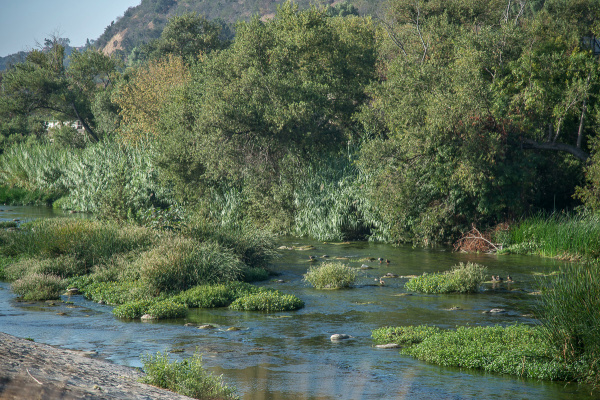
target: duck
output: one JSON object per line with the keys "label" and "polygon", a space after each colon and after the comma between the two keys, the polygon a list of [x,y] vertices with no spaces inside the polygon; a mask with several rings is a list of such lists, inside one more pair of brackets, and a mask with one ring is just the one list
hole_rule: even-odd
{"label": "duck", "polygon": [[313,262],[318,260],[316,258],[314,255],[313,255],[309,255],[309,261]]}
{"label": "duck", "polygon": [[387,259],[385,260],[386,264],[390,264],[390,261]]}
{"label": "duck", "polygon": [[502,282],[503,280],[503,278],[499,276],[496,276],[496,280],[499,282]]}
{"label": "duck", "polygon": [[513,280],[510,275],[507,275],[506,281],[509,282],[513,282]]}
{"label": "duck", "polygon": [[492,282],[497,282],[498,281],[496,276],[492,275]]}
{"label": "duck", "polygon": [[379,257],[378,259],[379,263],[381,263],[385,260],[383,258]]}

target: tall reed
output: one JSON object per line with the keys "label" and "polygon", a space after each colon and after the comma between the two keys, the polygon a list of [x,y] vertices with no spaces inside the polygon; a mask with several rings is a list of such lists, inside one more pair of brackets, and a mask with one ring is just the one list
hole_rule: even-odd
{"label": "tall reed", "polygon": [[582,367],[578,372],[579,380],[587,382],[599,387],[600,381],[600,264],[596,262],[578,263],[565,265],[560,268],[560,274],[545,278],[540,282],[543,289],[539,309],[539,317],[543,324],[556,353],[561,359],[570,364],[577,364]]}
{"label": "tall reed", "polygon": [[510,229],[510,245],[508,250],[515,253],[534,254],[550,257],[561,257],[570,258],[585,257],[596,258],[600,256],[600,216],[596,215],[556,214],[547,215],[540,214],[526,219]]}

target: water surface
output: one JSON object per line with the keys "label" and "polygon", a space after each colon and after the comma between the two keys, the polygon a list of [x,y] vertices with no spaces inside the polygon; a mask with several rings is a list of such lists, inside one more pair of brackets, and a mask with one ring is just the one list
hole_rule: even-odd
{"label": "water surface", "polygon": [[[548,273],[559,268],[560,262],[536,257],[476,255],[453,253],[444,248],[420,249],[365,243],[331,244],[288,238],[281,241],[281,245],[313,244],[316,249],[308,251],[280,250],[281,256],[271,267],[281,274],[263,285],[296,295],[305,301],[306,307],[300,311],[280,313],[240,312],[226,309],[192,310],[185,319],[163,322],[122,321],[112,316],[110,306],[96,304],[77,296],[63,298],[73,303],[18,303],[6,283],[0,283],[0,331],[17,336],[65,348],[97,352],[98,357],[123,365],[141,367],[141,354],[172,351],[172,358],[188,357],[196,351],[202,353],[207,367],[223,376],[228,384],[236,386],[242,399],[316,399],[555,399],[591,399],[588,388],[570,384],[537,381],[427,364],[399,354],[397,350],[374,349],[370,336],[372,330],[383,326],[425,324],[449,328],[466,325],[477,326],[537,322],[530,316],[538,298],[530,293],[536,289],[536,273]],[[389,272],[402,276],[448,270],[453,264],[472,261],[486,265],[492,274],[513,277],[516,283],[495,288],[486,283],[483,293],[472,295],[406,295],[404,285],[408,278],[387,279],[384,287],[374,281]],[[348,290],[317,290],[309,287],[301,279],[311,264],[308,255],[328,255],[329,259],[319,258],[319,263],[342,256],[350,266],[368,265],[373,269],[362,271],[358,286]],[[328,338],[335,333],[350,334],[352,339],[334,343]],[[201,330],[184,323],[213,324],[217,329]],[[482,313],[492,308],[505,308],[507,313],[495,315]],[[390,264],[363,260],[368,257],[390,259]]]}

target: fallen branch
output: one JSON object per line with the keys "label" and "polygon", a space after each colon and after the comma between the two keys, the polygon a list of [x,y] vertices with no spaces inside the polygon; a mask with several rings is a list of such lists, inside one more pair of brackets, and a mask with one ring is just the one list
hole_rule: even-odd
{"label": "fallen branch", "polygon": [[27,368],[26,370],[27,372],[30,377],[34,380],[40,385],[44,385],[34,377],[31,374]]}

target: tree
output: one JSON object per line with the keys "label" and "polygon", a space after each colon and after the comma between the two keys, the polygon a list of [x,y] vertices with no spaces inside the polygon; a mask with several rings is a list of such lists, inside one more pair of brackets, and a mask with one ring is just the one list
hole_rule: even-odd
{"label": "tree", "polygon": [[91,107],[91,103],[98,92],[105,90],[111,83],[111,78],[117,68],[116,61],[95,50],[89,49],[81,53],[76,51],[71,54],[69,67],[65,67],[65,47],[55,39],[47,50],[35,50],[30,53],[24,63],[18,64],[4,74],[0,96],[0,118],[5,122],[15,118],[26,118],[34,116],[48,117],[53,116],[64,121],[80,121],[91,139],[95,141],[99,140]]}
{"label": "tree", "polygon": [[[312,8],[303,12],[289,3],[284,3],[273,20],[264,22],[256,18],[238,25],[235,40],[229,48],[211,55],[195,67],[188,95],[191,110],[185,111],[186,105],[171,103],[170,108],[179,110],[168,115],[179,115],[184,121],[175,120],[165,125],[166,130],[160,137],[164,172],[183,182],[190,182],[186,189],[192,194],[198,191],[198,180],[181,173],[190,169],[168,161],[178,157],[190,164],[202,163],[201,178],[205,186],[233,185],[246,191],[256,208],[257,219],[269,219],[268,214],[290,205],[292,188],[282,195],[281,203],[277,204],[275,190],[284,185],[286,171],[300,174],[300,165],[326,152],[339,151],[352,136],[353,115],[365,99],[364,88],[375,76],[375,28],[370,19],[329,17],[325,9]],[[178,126],[190,127],[192,131],[185,135]],[[169,132],[182,132],[175,139]]]}

